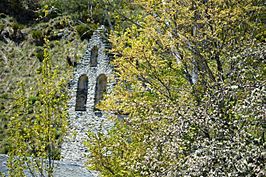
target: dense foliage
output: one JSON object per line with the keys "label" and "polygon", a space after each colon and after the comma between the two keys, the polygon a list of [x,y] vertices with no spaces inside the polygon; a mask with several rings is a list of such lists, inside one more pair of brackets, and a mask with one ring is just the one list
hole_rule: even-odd
{"label": "dense foliage", "polygon": [[[23,16],[22,12],[16,14],[12,17],[8,15],[13,15],[7,12],[1,14],[0,23],[0,72],[1,76],[0,91],[0,153],[6,153],[10,150],[7,139],[9,135],[7,134],[8,126],[8,120],[14,110],[16,110],[15,102],[16,90],[20,89],[19,82],[23,82],[26,88],[32,88],[32,90],[37,90],[37,80],[40,76],[41,68],[44,58],[44,40],[45,36],[49,41],[49,51],[51,58],[51,64],[53,69],[57,68],[60,72],[58,73],[59,77],[67,80],[71,77],[72,67],[78,59],[82,56],[85,46],[85,42],[80,39],[79,31],[76,30],[76,25],[78,25],[71,16],[64,15],[60,15],[49,17],[52,12],[49,6],[43,5],[43,8],[35,12],[36,19],[24,20],[23,23],[19,21],[17,16]],[[16,8],[16,6],[10,6],[11,0],[7,5],[6,11],[8,9]],[[28,93],[29,89],[24,90],[28,95],[33,94],[32,96],[36,97],[37,92],[33,93]],[[32,10],[29,6],[25,5],[25,9]],[[36,6],[41,7],[41,4],[35,4]],[[24,1],[15,1],[18,3],[22,3]],[[5,10],[2,7],[1,10]]]}
{"label": "dense foliage", "polygon": [[[78,25],[72,17],[67,15],[61,15],[51,16],[52,12],[49,7],[36,1],[27,2],[21,1],[8,1],[4,10],[1,5],[0,33],[0,72],[1,76],[0,91],[0,153],[8,153],[10,158],[8,164],[11,170],[9,172],[11,176],[25,176],[23,169],[27,168],[30,173],[34,176],[39,175],[51,176],[53,171],[53,160],[60,158],[60,147],[66,128],[67,109],[66,104],[68,100],[67,84],[71,77],[72,68],[82,55],[85,47],[85,41],[81,41],[79,33],[76,29],[76,25]],[[33,12],[34,16],[27,18],[20,18],[20,16],[28,16],[24,14],[24,10]],[[23,3],[23,11],[11,11]],[[30,3],[35,6],[29,6]]]}
{"label": "dense foliage", "polygon": [[[110,31],[111,52],[114,56],[115,78],[116,85],[111,93],[99,104],[99,108],[112,114],[109,118],[116,123],[108,132],[88,133],[87,147],[91,153],[88,159],[88,168],[100,171],[102,176],[250,176],[266,176],[265,131],[266,126],[265,113],[265,78],[266,72],[265,59],[265,2],[261,0],[110,0],[3,0],[0,5],[0,153],[9,153],[10,157],[9,163],[11,176],[24,176],[23,168],[28,168],[33,175],[52,176],[54,158],[59,160],[59,149],[66,126],[67,82],[70,78],[72,67],[81,56],[85,46],[83,39],[89,39],[93,31],[101,24],[105,25]],[[44,161],[48,166],[40,166]]]}
{"label": "dense foliage", "polygon": [[13,113],[9,120],[7,133],[11,136],[7,139],[10,143],[9,162],[10,176],[25,176],[23,169],[29,168],[32,176],[44,176],[45,174],[52,177],[54,164],[52,160],[60,158],[60,154],[58,153],[62,139],[66,129],[67,107],[67,101],[68,97],[66,94],[67,92],[63,90],[66,86],[66,80],[59,77],[59,69],[52,69],[51,60],[48,50],[48,40],[46,39],[43,62],[41,68],[41,75],[36,84],[36,88],[28,88],[26,89],[24,83],[20,83],[20,89],[16,92],[14,104],[15,108]]}
{"label": "dense foliage", "polygon": [[[136,0],[134,1],[122,1],[127,4],[126,11],[131,10],[132,16],[127,17],[135,21],[123,30],[119,27],[112,33],[111,38],[115,59],[113,63],[116,68],[117,83],[112,94],[107,97],[100,107],[114,114],[112,117],[116,124],[108,133],[89,134],[88,147],[91,153],[89,160],[90,168],[101,171],[102,176],[265,176],[265,54],[265,44],[263,13],[265,9],[262,1],[255,0],[239,1],[216,0],[198,1],[148,1]],[[121,116],[125,118],[116,121]],[[133,6],[139,10],[132,9]]]}

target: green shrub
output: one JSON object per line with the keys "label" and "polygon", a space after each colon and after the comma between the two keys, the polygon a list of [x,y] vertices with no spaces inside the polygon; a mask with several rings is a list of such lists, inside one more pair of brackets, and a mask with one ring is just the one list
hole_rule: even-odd
{"label": "green shrub", "polygon": [[81,38],[82,39],[89,39],[93,33],[94,29],[95,31],[95,26],[91,25],[93,27],[88,26],[90,25],[84,24],[80,24],[75,27],[76,29],[76,30]]}
{"label": "green shrub", "polygon": [[33,39],[39,39],[43,38],[43,35],[41,30],[34,30],[31,32]]}

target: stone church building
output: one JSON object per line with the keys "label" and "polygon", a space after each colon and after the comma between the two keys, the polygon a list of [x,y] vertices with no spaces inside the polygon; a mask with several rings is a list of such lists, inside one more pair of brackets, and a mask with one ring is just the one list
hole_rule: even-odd
{"label": "stone church building", "polygon": [[63,161],[70,161],[82,164],[86,161],[85,157],[86,153],[86,149],[83,144],[87,137],[86,133],[90,130],[96,132],[99,128],[101,124],[105,121],[104,113],[103,113],[95,107],[103,97],[103,94],[107,91],[111,89],[112,85],[106,81],[110,78],[112,71],[112,66],[110,65],[110,61],[106,52],[109,47],[106,38],[104,28],[102,27],[95,31],[89,41],[86,52],[82,59],[77,65],[74,71],[73,79],[70,83],[70,92],[69,113],[69,124],[68,133],[66,137],[62,146],[61,155]]}

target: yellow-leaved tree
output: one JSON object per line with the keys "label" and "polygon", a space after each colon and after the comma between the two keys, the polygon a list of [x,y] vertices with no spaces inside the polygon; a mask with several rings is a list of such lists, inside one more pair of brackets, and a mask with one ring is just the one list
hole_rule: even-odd
{"label": "yellow-leaved tree", "polygon": [[265,110],[265,37],[263,15],[265,8],[261,0],[159,0],[133,0],[115,1],[107,0],[105,4],[122,3],[124,7],[114,11],[113,17],[128,22],[124,27],[119,24],[115,26],[110,38],[113,48],[115,72],[117,82],[113,91],[99,106],[103,110],[113,113],[112,120],[116,122],[107,135],[101,132],[95,134],[90,131],[87,145],[91,153],[88,162],[91,169],[100,171],[102,176],[231,176],[265,176],[264,164],[265,160],[265,122],[263,110]]}
{"label": "yellow-leaved tree", "polygon": [[49,40],[45,38],[44,57],[38,79],[35,86],[31,88],[26,88],[23,82],[20,83],[20,87],[14,95],[14,110],[12,115],[10,118],[8,126],[8,133],[9,137],[8,140],[10,145],[8,154],[9,156],[8,164],[9,170],[9,176],[20,177],[28,175],[33,176],[46,176],[50,177],[53,176],[54,164],[54,160],[59,159],[60,157],[60,145],[62,142],[62,137],[66,131],[67,105],[67,99],[68,99],[66,87],[68,86],[65,78],[59,77],[59,70],[55,67],[52,66],[51,57],[49,54]]}

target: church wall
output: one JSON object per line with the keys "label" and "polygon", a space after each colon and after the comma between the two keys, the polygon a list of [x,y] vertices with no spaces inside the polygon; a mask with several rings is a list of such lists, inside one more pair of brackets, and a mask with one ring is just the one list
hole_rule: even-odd
{"label": "church wall", "polygon": [[[101,74],[105,74],[107,77],[107,92],[112,88],[113,83],[108,82],[109,78],[111,78],[112,70],[109,59],[106,53],[107,44],[103,40],[102,36],[103,34],[101,30],[94,31],[94,33],[88,44],[88,46],[85,55],[77,65],[75,69],[73,79],[70,83],[70,90],[69,113],[69,124],[68,133],[66,137],[62,146],[61,155],[63,161],[71,161],[76,162],[82,164],[86,161],[85,155],[90,152],[86,152],[86,147],[82,144],[87,138],[86,132],[89,130],[96,132],[100,128],[101,122],[105,121],[104,126],[107,130],[112,124],[107,123],[105,113],[99,112],[99,110],[95,112],[95,107],[94,103],[95,91],[97,77]],[[88,78],[88,92],[86,106],[86,111],[75,111],[76,98],[78,81],[80,76],[86,74]],[[90,61],[91,55],[91,51],[96,45],[98,49],[98,56],[97,60],[98,62],[96,67],[90,67],[91,63]]]}

